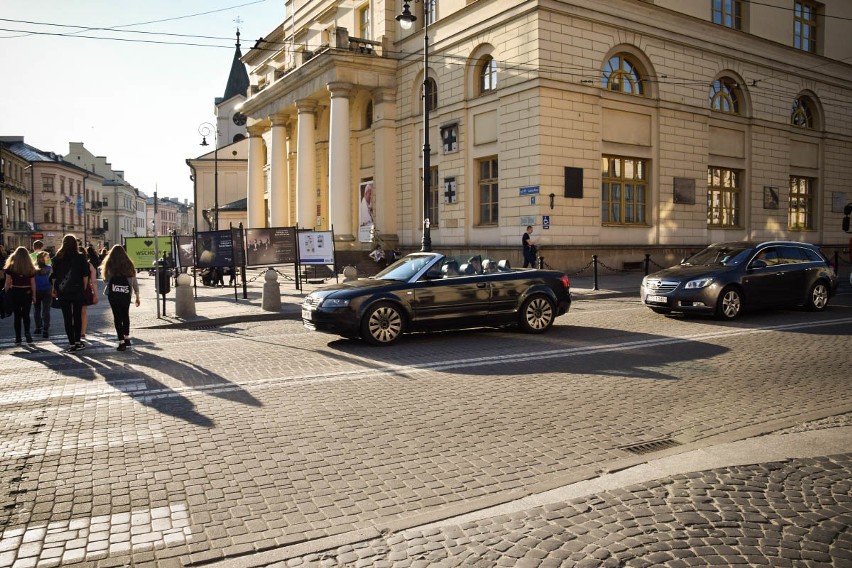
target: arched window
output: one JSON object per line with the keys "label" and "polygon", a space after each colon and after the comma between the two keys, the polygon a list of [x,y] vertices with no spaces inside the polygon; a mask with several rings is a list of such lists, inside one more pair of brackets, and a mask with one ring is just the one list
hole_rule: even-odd
{"label": "arched window", "polygon": [[813,105],[808,97],[802,96],[795,100],[792,107],[791,118],[791,124],[798,127],[809,129],[814,128],[814,116]]}
{"label": "arched window", "polygon": [[497,86],[497,72],[496,61],[489,55],[481,58],[478,70],[478,78],[479,94],[482,94],[496,90]]}
{"label": "arched window", "polygon": [[602,87],[611,91],[641,96],[645,96],[644,78],[636,63],[628,56],[622,54],[618,54],[610,58],[605,65],[602,74]]}
{"label": "arched window", "polygon": [[741,95],[740,90],[736,82],[729,78],[721,78],[714,81],[711,86],[709,96],[709,104],[711,109],[725,113],[738,115],[741,114]]}
{"label": "arched window", "polygon": [[438,105],[438,89],[436,81],[432,77],[428,77],[424,85],[428,91],[424,97],[423,86],[421,88],[421,99],[426,101],[428,110],[430,112],[436,109]]}

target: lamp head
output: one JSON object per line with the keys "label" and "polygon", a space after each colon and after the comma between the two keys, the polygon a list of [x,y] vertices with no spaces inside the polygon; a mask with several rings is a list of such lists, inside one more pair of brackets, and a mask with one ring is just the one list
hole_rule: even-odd
{"label": "lamp head", "polygon": [[400,23],[401,28],[404,30],[410,30],[416,20],[416,16],[412,14],[410,10],[409,1],[405,0],[403,7],[403,11],[401,15],[396,16],[396,20]]}
{"label": "lamp head", "polygon": [[206,140],[206,136],[203,136],[202,142],[199,144],[202,146],[207,146],[209,145],[207,141]]}

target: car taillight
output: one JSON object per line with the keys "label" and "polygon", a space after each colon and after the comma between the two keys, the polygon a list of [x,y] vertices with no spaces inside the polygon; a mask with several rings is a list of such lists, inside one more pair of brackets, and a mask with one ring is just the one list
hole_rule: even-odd
{"label": "car taillight", "polygon": [[563,275],[561,278],[563,285],[566,289],[569,289],[570,288],[570,284],[569,279],[567,275]]}

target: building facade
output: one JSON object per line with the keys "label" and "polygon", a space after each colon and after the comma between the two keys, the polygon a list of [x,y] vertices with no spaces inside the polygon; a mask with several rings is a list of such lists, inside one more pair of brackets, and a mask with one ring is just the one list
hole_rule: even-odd
{"label": "building facade", "polygon": [[19,246],[30,247],[33,233],[37,235],[31,214],[32,208],[32,167],[29,162],[5,145],[15,143],[15,139],[6,138],[0,140],[0,244],[4,245],[8,253]]}
{"label": "building facade", "polygon": [[[527,225],[533,225],[549,265],[568,270],[603,250],[617,263],[635,260],[647,251],[658,260],[671,260],[708,242],[782,237],[841,247],[847,240],[841,230],[842,204],[852,199],[846,183],[852,162],[852,67],[847,58],[852,49],[852,3],[843,1],[767,0],[763,2],[699,0],[570,0],[502,2],[498,0],[405,2],[417,17],[413,30],[403,33],[395,19],[403,9],[403,1],[369,0],[345,9],[332,0],[286,4],[286,19],[242,59],[250,66],[250,95],[241,108],[249,123],[248,226],[333,227],[341,249],[370,248],[360,205],[365,187],[372,185],[371,220],[381,240],[416,249],[424,216],[429,216],[435,248],[506,249],[520,255],[520,237]],[[429,20],[430,189],[424,213],[422,180],[424,20]]]}

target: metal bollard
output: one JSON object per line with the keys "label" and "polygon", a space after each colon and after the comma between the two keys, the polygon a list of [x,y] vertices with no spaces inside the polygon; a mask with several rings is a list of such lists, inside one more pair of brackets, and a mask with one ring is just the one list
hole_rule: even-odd
{"label": "metal bollard", "polygon": [[645,253],[644,268],[644,274],[645,276],[649,275],[650,261],[650,254]]}
{"label": "metal bollard", "polygon": [[543,256],[542,258],[540,255],[538,258],[538,269],[544,269],[544,265],[545,265]]}
{"label": "metal bollard", "polygon": [[593,255],[593,279],[594,283],[593,290],[599,290],[598,277],[598,259],[597,255]]}

